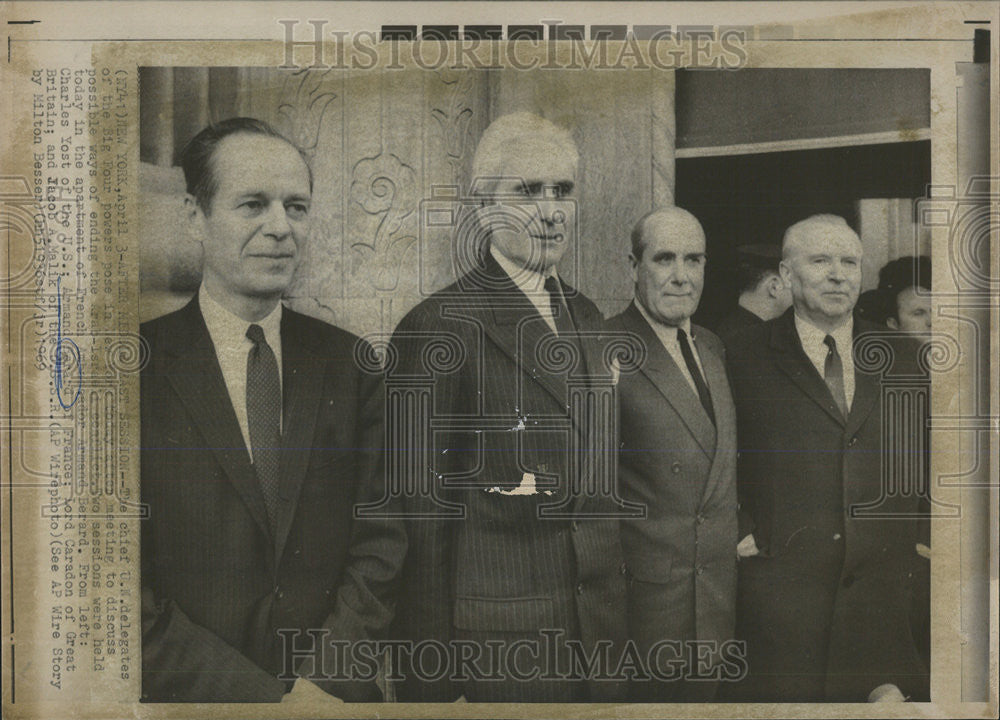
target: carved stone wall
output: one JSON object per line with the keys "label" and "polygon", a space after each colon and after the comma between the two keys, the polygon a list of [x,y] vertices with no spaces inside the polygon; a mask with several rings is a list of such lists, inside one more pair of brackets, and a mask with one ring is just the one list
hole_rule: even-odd
{"label": "carved stone wall", "polygon": [[[425,295],[455,280],[455,258],[449,226],[421,222],[423,202],[434,194],[449,193],[459,199],[469,191],[471,160],[479,137],[492,118],[510,112],[529,109],[570,129],[580,147],[581,171],[578,179],[579,233],[576,254],[569,253],[559,271],[593,299],[607,315],[622,308],[632,296],[627,260],[629,231],[634,220],[656,203],[669,202],[673,196],[673,74],[662,73],[466,70],[362,72],[303,70],[213,68],[195,76],[186,68],[183,82],[208,83],[208,88],[188,88],[182,95],[209,109],[188,108],[178,97],[179,78],[164,79],[165,68],[147,72],[149,93],[142,96],[144,123],[141,221],[143,225],[143,319],[177,308],[198,285],[198,247],[185,236],[181,208],[184,187],[179,172],[161,167],[196,128],[178,134],[177,117],[189,111],[204,120],[246,114],[266,119],[298,142],[311,155],[314,175],[313,230],[287,301],[294,307],[358,333],[392,330],[399,319]],[[225,102],[214,99],[225,87]]]}

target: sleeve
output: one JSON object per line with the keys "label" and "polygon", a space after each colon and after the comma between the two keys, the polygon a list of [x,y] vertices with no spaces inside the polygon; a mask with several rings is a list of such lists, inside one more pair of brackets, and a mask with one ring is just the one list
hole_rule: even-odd
{"label": "sleeve", "polygon": [[279,702],[286,690],[285,683],[258,666],[207,629],[192,622],[174,602],[167,600],[157,604],[152,590],[144,585],[142,592],[142,701],[147,702]]}
{"label": "sleeve", "polygon": [[[356,448],[360,454],[358,487],[348,558],[332,610],[323,625],[332,631],[326,637],[351,643],[380,637],[385,634],[394,616],[396,595],[407,548],[407,537],[398,499],[389,496],[385,478],[385,393],[383,377],[360,372],[357,414]],[[346,701],[379,701],[381,697],[374,683],[308,678],[325,691]],[[390,502],[380,508],[380,513],[389,517],[372,517],[358,514],[358,507],[378,505],[387,496]],[[336,652],[329,648],[322,656],[327,663],[335,662]],[[335,673],[335,668],[326,667],[323,674],[329,677]]]}
{"label": "sleeve", "polygon": [[[418,491],[404,496],[409,552],[403,575],[403,593],[406,604],[405,612],[401,612],[394,627],[394,638],[415,644],[427,639],[448,643],[453,635],[452,619],[454,602],[451,590],[452,532],[455,521],[443,518],[435,497],[443,497],[440,478],[443,468],[436,465],[433,452],[413,442],[405,452],[418,453],[415,457],[396,458],[403,467],[416,467],[421,477],[403,479],[416,485]],[[443,331],[440,318],[434,318],[425,306],[403,321],[393,336],[393,346],[398,362],[390,376],[397,383],[405,383],[412,379],[432,379],[430,411],[454,412],[460,384],[459,372],[429,375],[423,361],[426,344]],[[399,699],[405,701],[442,702],[453,701],[461,695],[461,688],[447,677],[434,682],[418,677],[408,663],[409,655],[400,652],[398,672],[403,677],[399,687]],[[417,423],[424,421],[405,414],[414,408],[413,404],[391,403],[388,421],[405,438],[421,437],[412,431]],[[433,488],[433,493],[419,490]]]}
{"label": "sleeve", "polygon": [[[755,522],[746,507],[745,498],[745,483],[740,482],[741,475],[740,440],[739,423],[737,423],[737,514],[738,542],[753,534],[755,527]],[[739,398],[734,370],[734,351],[720,341],[721,355],[723,359],[729,385],[731,389],[734,404],[739,403]]]}

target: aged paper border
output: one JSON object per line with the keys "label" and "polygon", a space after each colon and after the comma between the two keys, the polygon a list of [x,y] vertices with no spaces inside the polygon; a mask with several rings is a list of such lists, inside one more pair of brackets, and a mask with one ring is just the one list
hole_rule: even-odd
{"label": "aged paper border", "polygon": [[[278,65],[283,55],[282,30],[274,18],[327,18],[340,30],[376,30],[383,24],[507,24],[515,14],[527,24],[555,18],[581,24],[769,25],[785,28],[791,37],[750,43],[750,67],[932,67],[932,182],[951,186],[958,182],[955,62],[971,61],[971,34],[955,34],[969,20],[989,20],[993,36],[991,52],[991,117],[998,118],[998,5],[994,3],[899,3],[627,4],[357,3],[335,8],[329,4],[216,3],[203,6],[167,3],[9,3],[2,12],[5,20],[41,20],[33,25],[8,26],[10,59],[4,68],[4,93],[9,99],[34,65],[127,68],[145,65]],[[18,480],[11,445],[5,445],[4,515],[4,707],[11,717],[80,716],[205,717],[499,717],[706,717],[727,716],[768,717],[801,716],[828,717],[989,716],[997,706],[997,485],[990,486],[989,627],[982,630],[989,643],[989,697],[987,703],[962,703],[962,636],[960,531],[956,523],[934,523],[932,703],[916,707],[905,705],[472,705],[204,705],[198,706],[140,705],[127,699],[138,696],[137,674],[124,683],[97,675],[70,698],[28,704],[12,699],[9,678],[15,682],[24,656],[13,649],[47,630],[48,618],[32,612],[30,600],[14,593],[32,573],[31,553],[23,554],[43,522],[35,509],[11,503]],[[5,154],[11,163],[3,174],[31,176],[30,123],[17,107],[9,106],[4,118]],[[130,244],[121,267],[131,274],[127,307],[115,306],[138,315],[136,186],[123,192]],[[967,365],[934,380],[934,414],[949,416],[972,384]],[[933,442],[933,475],[959,472],[968,440],[939,433]],[[991,366],[988,462],[993,478],[997,470],[996,408],[998,400],[995,365]],[[138,161],[137,96],[131,88],[128,160],[134,169]],[[996,295],[986,302],[991,356],[998,354]],[[948,262],[947,228],[934,233],[934,263],[941,268]],[[26,352],[8,332],[4,349],[5,371]],[[940,329],[953,332],[967,352],[971,338],[944,317]],[[30,377],[21,391],[46,394],[44,377]],[[990,174],[998,177],[998,138],[990,139]],[[7,437],[21,422],[7,406],[3,409]],[[940,499],[962,502],[962,488],[941,489]],[[948,306],[948,287],[939,287],[935,278],[940,307]],[[137,394],[130,394],[130,413],[137,413]],[[122,440],[138,438],[134,423]],[[991,277],[1000,277],[995,251]],[[226,38],[234,42],[208,43],[207,38]],[[134,476],[138,458],[132,457],[129,466]]]}

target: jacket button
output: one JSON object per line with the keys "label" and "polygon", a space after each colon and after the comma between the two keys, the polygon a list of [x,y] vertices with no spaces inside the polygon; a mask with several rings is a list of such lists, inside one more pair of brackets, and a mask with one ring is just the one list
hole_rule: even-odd
{"label": "jacket button", "polygon": [[852,586],[855,580],[854,574],[847,574],[842,580],[842,585],[844,588],[848,588]]}
{"label": "jacket button", "polygon": [[584,592],[584,585],[582,582],[577,584],[576,591],[577,595],[582,595]]}
{"label": "jacket button", "polygon": [[700,576],[704,573],[704,566],[698,566],[696,569],[696,574]]}
{"label": "jacket button", "polygon": [[705,521],[705,517],[703,514],[699,513],[696,517],[696,521],[699,525],[704,523]]}
{"label": "jacket button", "polygon": [[625,563],[622,563],[619,568],[619,572],[623,575],[627,574],[627,567]]}
{"label": "jacket button", "polygon": [[293,551],[293,555],[296,557],[302,556],[301,555],[301,549],[297,548]]}
{"label": "jacket button", "polygon": [[571,529],[574,533],[575,532],[579,531],[580,526],[579,521],[575,520],[574,519],[571,523]]}
{"label": "jacket button", "polygon": [[856,436],[854,436],[848,441],[847,446],[849,447],[853,447],[857,444],[858,440]]}
{"label": "jacket button", "polygon": [[274,591],[274,596],[279,600],[283,598],[284,594],[280,586],[275,586]]}
{"label": "jacket button", "polygon": [[682,468],[680,463],[678,462],[674,462],[671,466],[671,473],[676,474],[680,473]]}

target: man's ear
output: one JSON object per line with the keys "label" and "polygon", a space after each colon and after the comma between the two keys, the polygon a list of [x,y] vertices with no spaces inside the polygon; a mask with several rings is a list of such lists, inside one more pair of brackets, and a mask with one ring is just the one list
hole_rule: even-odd
{"label": "man's ear", "polygon": [[777,299],[778,295],[780,294],[783,287],[783,282],[780,276],[776,273],[771,275],[770,276],[767,284],[768,294],[771,299]]}
{"label": "man's ear", "polygon": [[781,281],[786,287],[791,287],[791,269],[785,260],[781,260],[778,267],[779,275]]}
{"label": "man's ear", "polygon": [[196,198],[188,192],[184,197],[183,201],[186,214],[189,220],[192,215],[199,210]]}
{"label": "man's ear", "polygon": [[628,257],[630,265],[630,269],[633,283],[638,283],[638,268],[640,261],[634,254],[630,252]]}
{"label": "man's ear", "polygon": [[195,197],[190,194],[186,194],[184,198],[184,209],[189,233],[194,240],[201,243],[204,236],[202,225],[204,214]]}
{"label": "man's ear", "polygon": [[887,326],[891,329],[895,330],[899,330],[899,325],[898,321],[896,317],[891,316],[886,318],[885,322]]}

